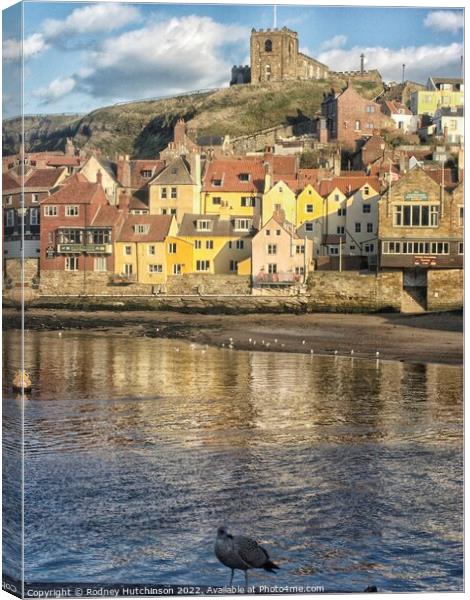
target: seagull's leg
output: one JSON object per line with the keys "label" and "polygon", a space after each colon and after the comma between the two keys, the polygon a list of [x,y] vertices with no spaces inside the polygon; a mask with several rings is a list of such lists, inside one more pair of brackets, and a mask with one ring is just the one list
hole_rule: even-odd
{"label": "seagull's leg", "polygon": [[245,570],[245,592],[247,595],[248,591],[248,570]]}
{"label": "seagull's leg", "polygon": [[231,569],[231,576],[229,584],[229,587],[233,586],[232,585],[234,574],[234,569]]}

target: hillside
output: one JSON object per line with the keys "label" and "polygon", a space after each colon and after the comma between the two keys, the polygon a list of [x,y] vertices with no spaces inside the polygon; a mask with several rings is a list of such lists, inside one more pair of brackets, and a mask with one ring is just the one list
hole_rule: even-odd
{"label": "hillside", "polygon": [[[111,158],[124,153],[137,158],[153,157],[172,139],[174,122],[182,117],[200,134],[225,135],[235,136],[252,133],[261,129],[285,123],[294,123],[314,115],[320,109],[323,93],[331,88],[340,89],[348,83],[345,78],[337,76],[326,80],[274,82],[267,84],[236,86],[203,93],[150,101],[140,101],[106,107],[95,110],[84,116],[68,117],[57,115],[25,118],[25,142],[27,151],[57,150],[64,147],[66,137],[72,137],[77,147],[87,150],[98,149]],[[3,148],[4,154],[10,154],[18,150],[19,144],[20,120],[4,121]],[[378,78],[372,81],[353,81],[354,86],[364,97],[375,98],[383,89],[382,81]]]}

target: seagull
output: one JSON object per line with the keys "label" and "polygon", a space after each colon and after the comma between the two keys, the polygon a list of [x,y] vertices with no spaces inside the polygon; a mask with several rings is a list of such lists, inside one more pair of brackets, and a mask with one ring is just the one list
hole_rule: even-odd
{"label": "seagull", "polygon": [[276,339],[275,337],[274,342],[277,343],[278,341],[277,337]]}
{"label": "seagull", "polygon": [[58,335],[60,338],[62,336],[62,332],[59,332]]}
{"label": "seagull", "polygon": [[245,593],[247,593],[248,587],[248,569],[253,568],[263,569],[269,572],[275,573],[275,570],[280,568],[268,558],[269,556],[265,549],[258,544],[255,540],[242,536],[233,536],[227,532],[226,527],[218,527],[215,545],[215,554],[220,562],[231,569],[231,576],[229,586],[232,585],[235,568],[245,572]]}
{"label": "seagull", "polygon": [[380,356],[380,352],[378,350],[376,353],[376,357],[379,357]]}
{"label": "seagull", "polygon": [[335,350],[334,353],[336,356],[338,354],[338,350]]}
{"label": "seagull", "polygon": [[350,352],[351,356],[352,355],[354,354],[354,350],[352,349]]}
{"label": "seagull", "polygon": [[305,343],[305,340],[302,340],[302,344],[305,345],[306,341]]}

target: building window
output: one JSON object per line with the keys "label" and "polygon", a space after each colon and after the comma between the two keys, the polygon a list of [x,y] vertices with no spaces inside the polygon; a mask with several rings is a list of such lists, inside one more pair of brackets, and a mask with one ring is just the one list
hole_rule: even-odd
{"label": "building window", "polygon": [[276,255],[277,253],[277,245],[275,244],[268,244],[267,247],[267,254],[270,255]]}
{"label": "building window", "polygon": [[281,231],[280,229],[276,229],[276,236],[280,236],[281,235]]}
{"label": "building window", "polygon": [[177,250],[177,244],[174,242],[172,242],[168,244],[168,253],[171,254],[176,254]]}
{"label": "building window", "polygon": [[214,244],[213,240],[207,240],[206,243],[206,249],[212,249],[214,248]]}
{"label": "building window", "polygon": [[110,244],[112,240],[111,239],[111,231],[104,229],[98,229],[94,230],[88,231],[88,235],[91,241],[88,243],[99,244]]}
{"label": "building window", "polygon": [[339,194],[335,194],[334,197],[334,199],[337,203],[340,199],[340,195]]}
{"label": "building window", "polygon": [[364,247],[364,249],[366,253],[370,253],[374,252],[374,244],[366,244]]}
{"label": "building window", "polygon": [[212,185],[215,187],[221,187],[222,185],[222,180],[220,179],[213,179],[212,181]]}
{"label": "building window", "polygon": [[14,225],[15,217],[14,219],[15,211],[13,210],[8,210],[6,214],[7,217],[6,222],[6,226],[9,227],[13,227]]}
{"label": "building window", "polygon": [[166,187],[162,187],[160,191],[160,195],[161,199],[166,199],[167,197],[167,189]]}
{"label": "building window", "polygon": [[334,246],[331,246],[329,249],[329,254],[333,255],[337,255],[339,254],[339,250],[338,247]]}
{"label": "building window", "polygon": [[166,215],[167,214],[167,210],[168,209],[165,208],[161,209],[161,213],[162,215]]}
{"label": "building window", "polygon": [[366,196],[370,195],[370,190],[369,186],[365,186],[364,189],[364,195]]}
{"label": "building window", "polygon": [[265,234],[266,232],[266,236],[270,236],[271,235],[271,231],[270,229],[266,229]]}
{"label": "building window", "polygon": [[371,205],[369,204],[363,204],[362,208],[362,212],[365,214],[367,213],[371,213]]}
{"label": "building window", "polygon": [[375,106],[369,105],[367,106],[366,107],[366,112],[369,113],[374,113],[375,111]]}
{"label": "building window", "polygon": [[199,231],[207,231],[211,230],[211,221],[209,220],[203,220],[199,219],[196,223],[196,229]]}
{"label": "building window", "polygon": [[202,244],[201,240],[195,240],[194,245],[195,249],[201,249],[202,245]]}
{"label": "building window", "polygon": [[150,264],[149,263],[148,268],[149,273],[162,273],[163,271],[163,265],[161,264]]}
{"label": "building window", "polygon": [[270,39],[266,39],[264,47],[266,52],[272,52],[272,40]]}
{"label": "building window", "polygon": [[124,249],[124,255],[131,255],[132,253],[132,247],[130,246],[125,246]]}
{"label": "building window", "polygon": [[422,255],[449,254],[449,242],[425,242],[419,241],[393,242],[382,242],[382,250],[383,254],[417,254]]}
{"label": "building window", "polygon": [[57,216],[58,213],[57,206],[48,205],[50,206],[44,206],[44,215],[47,216]]}
{"label": "building window", "polygon": [[254,197],[241,197],[241,206],[244,207],[255,207],[256,205],[256,198]]}
{"label": "building window", "polygon": [[177,210],[176,208],[172,208],[171,210],[170,208],[170,215],[175,215],[177,214]]}
{"label": "building window", "polygon": [[340,235],[344,234],[344,228],[345,230],[344,226],[338,226],[337,229],[337,234]]}
{"label": "building window", "polygon": [[174,264],[173,267],[173,275],[180,275],[182,272],[182,265],[180,264]]}
{"label": "building window", "polygon": [[463,227],[464,223],[464,208],[463,206],[459,206],[459,226],[462,227]]}
{"label": "building window", "polygon": [[236,249],[240,250],[244,249],[244,241],[242,240],[237,240],[236,243]]}
{"label": "building window", "polygon": [[37,208],[31,208],[30,211],[30,225],[38,225],[39,221],[39,212]]}
{"label": "building window", "polygon": [[250,177],[249,173],[240,173],[239,176],[238,175],[240,181],[244,182],[248,182],[250,181]]}
{"label": "building window", "polygon": [[373,233],[373,223],[368,222],[367,225],[367,233]]}
{"label": "building window", "polygon": [[296,245],[296,254],[305,254],[305,245]]}
{"label": "building window", "polygon": [[78,271],[78,257],[74,256],[70,257],[66,257],[65,262],[65,270],[68,271]]}
{"label": "building window", "polygon": [[107,270],[107,261],[106,257],[95,257],[94,262],[94,271],[97,272],[106,272]]}
{"label": "building window", "polygon": [[295,274],[298,275],[304,275],[304,267],[295,267]]}
{"label": "building window", "polygon": [[145,178],[150,178],[152,174],[152,171],[150,170],[142,170],[141,173],[142,177]]}
{"label": "building window", "polygon": [[12,197],[11,195],[7,197],[6,201],[6,205],[12,205],[13,203],[13,195]]}
{"label": "building window", "polygon": [[208,271],[210,266],[210,261],[208,260],[197,260],[196,263],[196,271]]}
{"label": "building window", "polygon": [[154,255],[156,254],[156,250],[154,245],[149,245],[148,248],[148,255]]}
{"label": "building window", "polygon": [[238,267],[238,261],[234,260],[230,260],[230,271],[232,272],[236,272]]}
{"label": "building window", "polygon": [[459,254],[464,254],[464,242],[459,242],[459,247],[458,245],[459,250]]}
{"label": "building window", "polygon": [[276,274],[277,272],[277,264],[275,263],[272,263],[268,264],[268,273],[271,274]]}
{"label": "building window", "polygon": [[212,200],[212,204],[215,205],[221,205],[221,197],[213,197]]}
{"label": "building window", "polygon": [[148,233],[149,229],[149,225],[143,224],[138,224],[133,227],[134,231],[134,233],[143,234]]}
{"label": "building window", "polygon": [[340,216],[346,216],[346,208],[339,208],[337,211],[337,215]]}
{"label": "building window", "polygon": [[128,276],[133,274],[133,265],[129,263],[125,263],[127,264],[124,264],[124,274]]}
{"label": "building window", "polygon": [[77,206],[73,206],[67,205],[69,206],[66,206],[65,214],[70,217],[74,217],[79,215],[79,207]]}
{"label": "building window", "polygon": [[305,230],[311,232],[313,231],[313,223],[306,223],[305,226]]}
{"label": "building window", "polygon": [[252,221],[249,219],[235,219],[234,225],[234,229],[238,231],[248,231],[251,229]]}
{"label": "building window", "polygon": [[355,122],[355,130],[358,131],[361,129],[360,122],[361,121],[357,120]]}
{"label": "building window", "polygon": [[306,207],[306,213],[313,213],[314,209],[313,205],[311,204],[307,204]]}
{"label": "building window", "polygon": [[177,197],[177,188],[175,187],[171,187],[171,197],[172,199],[176,199]]}
{"label": "building window", "polygon": [[439,207],[436,205],[417,205],[396,205],[394,208],[394,227],[437,227],[438,223]]}
{"label": "building window", "polygon": [[361,231],[361,224],[360,222],[356,222],[355,225],[355,231],[356,233],[360,233]]}
{"label": "building window", "polygon": [[31,197],[31,199],[32,203],[39,203],[39,194],[37,193],[33,193]]}

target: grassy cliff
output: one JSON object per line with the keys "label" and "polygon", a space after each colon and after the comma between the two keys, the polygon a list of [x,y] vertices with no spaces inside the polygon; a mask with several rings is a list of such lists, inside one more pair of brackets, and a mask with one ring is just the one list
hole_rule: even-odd
{"label": "grassy cliff", "polygon": [[[273,82],[266,84],[235,86],[214,91],[159,100],[139,101],[97,109],[84,116],[63,116],[25,117],[25,142],[27,151],[55,150],[64,147],[66,137],[72,137],[77,147],[87,150],[98,149],[111,158],[123,153],[142,158],[155,156],[172,138],[174,124],[178,118],[183,118],[200,134],[225,135],[235,136],[252,133],[261,129],[287,123],[294,123],[313,116],[319,109],[324,93],[332,88],[339,90],[347,84],[346,78],[334,77],[326,80]],[[18,150],[20,123],[17,119],[4,122],[3,151],[8,154]],[[382,81],[377,78],[371,81],[352,81],[355,88],[367,98],[375,98],[383,89]]]}

